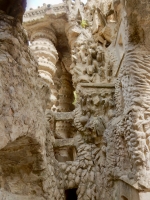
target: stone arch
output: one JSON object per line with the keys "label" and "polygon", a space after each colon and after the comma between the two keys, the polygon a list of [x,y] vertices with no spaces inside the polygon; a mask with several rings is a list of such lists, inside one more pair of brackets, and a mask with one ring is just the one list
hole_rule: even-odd
{"label": "stone arch", "polygon": [[123,200],[127,200],[129,199],[124,196],[121,196],[121,199]]}
{"label": "stone arch", "polygon": [[42,170],[43,162],[43,158],[41,153],[40,152],[41,147],[39,143],[34,139],[29,137],[24,136],[17,139],[0,150],[0,172],[2,176],[1,175],[0,184],[0,189],[4,190],[11,193],[12,194],[21,194],[41,196],[43,191],[42,190],[42,181],[39,177]]}

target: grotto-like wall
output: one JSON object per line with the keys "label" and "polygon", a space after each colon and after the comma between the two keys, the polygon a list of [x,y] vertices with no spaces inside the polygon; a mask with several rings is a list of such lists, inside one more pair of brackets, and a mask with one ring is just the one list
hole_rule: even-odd
{"label": "grotto-like wall", "polygon": [[[2,9],[0,17],[1,29],[0,39],[1,45],[0,57],[1,69],[1,106],[0,161],[0,198],[8,200],[32,199],[43,200],[67,200],[72,197],[81,200],[150,200],[149,165],[149,154],[150,148],[149,129],[149,64],[150,58],[149,32],[150,27],[149,13],[150,5],[148,0],[103,0],[97,1],[89,0],[85,6],[80,0],[65,0],[59,5],[46,5],[27,11],[24,16],[24,24],[25,32],[21,24],[22,13],[17,19],[7,11],[4,2],[0,4]],[[27,43],[27,37],[28,33],[29,47]],[[71,196],[71,191],[77,194]],[[18,4],[24,9],[23,4]]]}
{"label": "grotto-like wall", "polygon": [[[20,14],[20,10],[17,10],[15,15],[13,15],[5,9],[5,5],[6,1],[1,1],[0,4],[0,29],[0,97],[0,164],[0,199],[6,200],[35,199],[41,200],[45,199],[46,193],[44,192],[47,177],[51,175],[48,166],[49,166],[46,151],[46,136],[49,131],[48,129],[48,125],[45,113],[46,106],[49,99],[50,92],[49,87],[45,81],[38,76],[37,67],[38,65],[28,47],[28,41],[26,32],[22,26],[21,21],[22,17]],[[24,5],[25,1],[18,1],[18,4],[12,4],[12,2],[7,2],[7,8],[15,9],[15,6],[20,5],[22,14],[23,16]]]}
{"label": "grotto-like wall", "polygon": [[[72,60],[70,64],[70,58],[63,58],[66,69],[72,76],[72,80],[76,93],[76,98],[75,111],[66,113],[62,110],[57,112],[48,112],[53,134],[53,143],[55,154],[55,165],[59,169],[55,171],[56,179],[59,180],[58,187],[63,192],[68,189],[77,188],[77,195],[78,199],[97,199],[143,199],[148,198],[149,192],[148,180],[149,178],[149,137],[148,132],[149,128],[148,107],[148,90],[149,84],[148,82],[149,44],[148,40],[149,36],[149,5],[148,1],[102,0],[98,2],[89,0],[85,6],[78,0],[74,1],[66,0],[63,4],[55,5],[50,7],[45,5],[37,10],[31,10],[26,13],[25,18],[25,26],[30,33],[34,25],[39,26],[44,25],[44,21],[48,20],[50,24],[49,28],[54,26],[56,39],[60,41],[58,32],[63,30],[67,36]],[[63,132],[67,122],[72,124],[72,129],[67,128],[70,132],[70,138],[63,137]],[[71,152],[74,147],[75,157],[69,161],[65,159],[70,154],[63,150],[67,148]],[[65,29],[61,29],[61,25],[56,23],[56,20],[60,20],[60,15],[63,22]],[[61,49],[60,47],[63,42],[63,37],[60,43],[55,45],[56,49]],[[130,188],[128,195],[125,188]],[[61,101],[61,96],[58,97],[59,101]]]}

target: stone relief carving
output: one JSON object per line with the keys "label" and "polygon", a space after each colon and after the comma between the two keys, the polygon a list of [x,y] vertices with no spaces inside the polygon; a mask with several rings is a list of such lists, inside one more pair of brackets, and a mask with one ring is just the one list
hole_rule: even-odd
{"label": "stone relief carving", "polygon": [[112,77],[112,73],[113,67],[111,63],[106,61],[105,54],[103,49],[102,46],[97,46],[97,43],[93,44],[94,41],[88,41],[90,42],[75,45],[75,49],[72,50],[72,63],[70,67],[71,70],[70,71],[72,75],[73,79],[73,82],[75,85],[79,83],[95,83],[106,82],[110,82],[110,81]]}

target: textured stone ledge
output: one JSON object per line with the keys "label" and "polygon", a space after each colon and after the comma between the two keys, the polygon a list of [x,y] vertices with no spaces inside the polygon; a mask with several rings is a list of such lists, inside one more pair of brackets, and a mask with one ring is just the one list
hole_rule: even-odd
{"label": "textured stone ledge", "polygon": [[54,145],[55,149],[57,147],[69,147],[74,146],[74,139],[70,138],[71,139],[56,139]]}
{"label": "textured stone ledge", "polygon": [[72,112],[56,112],[58,113],[53,113],[54,116],[56,121],[60,121],[65,120],[65,121],[69,120],[73,120],[74,118],[74,113]]}
{"label": "textured stone ledge", "polygon": [[115,85],[113,84],[106,84],[108,83],[104,84],[106,83],[102,84],[88,83],[83,83],[79,85],[82,87],[86,87],[99,88],[115,88]]}

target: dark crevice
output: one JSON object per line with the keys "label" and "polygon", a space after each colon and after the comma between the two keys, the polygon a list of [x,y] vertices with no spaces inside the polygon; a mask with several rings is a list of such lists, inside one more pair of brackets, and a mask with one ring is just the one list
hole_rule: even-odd
{"label": "dark crevice", "polygon": [[124,200],[128,200],[125,196],[121,196],[121,199]]}
{"label": "dark crevice", "polygon": [[77,189],[75,188],[71,189],[65,190],[65,198],[66,196],[65,200],[77,200],[77,194],[76,193]]}
{"label": "dark crevice", "polygon": [[19,19],[22,23],[22,18],[25,11],[26,5],[26,0],[0,0],[0,10],[4,11],[7,15],[14,17],[15,19]]}

